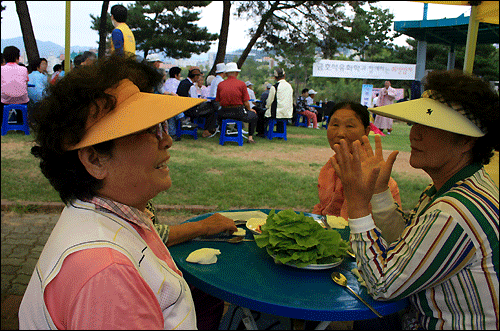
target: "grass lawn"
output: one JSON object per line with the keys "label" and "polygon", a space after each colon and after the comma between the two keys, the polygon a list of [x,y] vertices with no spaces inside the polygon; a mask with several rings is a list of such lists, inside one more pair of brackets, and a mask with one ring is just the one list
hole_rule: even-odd
{"label": "grass lawn", "polygon": [[[218,144],[218,135],[210,139],[200,138],[194,141],[190,136],[185,136],[171,148],[170,173],[173,184],[171,188],[154,198],[155,204],[213,206],[217,210],[244,208],[271,208],[310,211],[318,201],[317,192],[317,177],[321,168],[332,154],[326,138],[326,130],[316,130],[299,127],[287,126],[288,140],[270,140],[257,138],[257,144],[245,144],[241,147],[232,142],[222,146]],[[18,132],[10,132],[1,138],[1,198],[11,201],[29,201],[60,202],[60,197],[41,173],[38,162],[30,153],[33,138]],[[412,209],[420,194],[430,181],[405,174],[393,173],[401,192],[404,210]],[[382,138],[384,148],[410,152],[408,137],[410,127],[403,123],[395,123],[393,134]]]}

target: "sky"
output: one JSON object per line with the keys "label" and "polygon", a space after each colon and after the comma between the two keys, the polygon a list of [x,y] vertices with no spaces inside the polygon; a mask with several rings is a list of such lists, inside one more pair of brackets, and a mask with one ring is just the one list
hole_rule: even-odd
{"label": "sky", "polygon": [[[64,47],[65,29],[65,1],[27,1],[34,32],[36,39],[42,41],[50,41]],[[91,21],[90,14],[100,17],[102,1],[71,1],[71,46],[87,46],[91,48],[97,48],[98,38],[98,32],[91,29]],[[374,5],[383,8],[389,8],[391,13],[395,15],[394,21],[422,20],[424,4],[419,2],[407,1],[380,1]],[[247,33],[248,25],[254,23],[236,18],[234,13],[237,6],[233,5],[228,37],[227,52],[245,48],[250,40]],[[2,1],[2,5],[7,8],[2,12],[1,31],[1,39],[8,39],[22,36],[20,25],[14,1]],[[199,27],[207,27],[209,33],[219,33],[223,9],[222,1],[214,1],[209,5],[201,10],[201,20],[197,22]],[[464,13],[466,17],[470,15],[470,6],[464,6],[429,4],[427,19],[455,18]],[[399,45],[406,45],[405,40],[409,37],[403,36],[396,39],[395,43]],[[118,3],[126,5],[134,1],[110,1],[109,8]],[[211,52],[217,52],[217,41],[211,45]]]}

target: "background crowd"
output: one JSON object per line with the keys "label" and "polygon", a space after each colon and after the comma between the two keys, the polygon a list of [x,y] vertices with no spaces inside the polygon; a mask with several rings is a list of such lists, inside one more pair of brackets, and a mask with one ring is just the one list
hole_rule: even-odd
{"label": "background crowd", "polygon": [[[216,64],[216,76],[205,77],[199,67],[190,67],[184,80],[179,67],[172,67],[168,73],[159,69],[159,57],[151,56],[142,61],[136,60],[134,35],[126,25],[127,12],[122,5],[111,7],[113,30],[112,54],[98,60],[90,51],[77,56],[69,74],[55,67],[52,77],[47,76],[47,62],[44,58],[31,64],[29,69],[19,64],[19,49],[11,46],[4,48],[2,72],[2,104],[25,104],[30,106],[30,124],[36,141],[30,153],[40,160],[41,169],[66,205],[41,255],[22,301],[19,314],[20,329],[59,328],[81,329],[144,328],[215,329],[219,324],[223,308],[222,301],[187,283],[171,256],[167,247],[204,235],[237,231],[233,221],[217,213],[202,220],[170,227],[157,223],[152,199],[172,186],[168,164],[173,141],[181,139],[178,129],[203,129],[202,137],[209,138],[216,134],[222,120],[228,118],[248,122],[247,141],[255,144],[254,135],[263,136],[269,119],[291,119],[298,114],[307,117],[307,125],[318,130],[318,122],[328,117],[326,139],[334,153],[317,176],[319,203],[312,208],[315,214],[341,216],[348,219],[351,236],[350,241],[369,294],[376,299],[387,300],[409,298],[410,304],[406,311],[371,322],[381,329],[396,322],[406,329],[498,329],[499,314],[498,305],[498,188],[484,169],[497,148],[498,96],[482,79],[456,71],[438,71],[428,74],[422,98],[395,104],[395,92],[387,80],[372,109],[350,100],[315,108],[313,89],[305,88],[297,98],[283,68],[273,69],[274,84],[268,83],[258,102],[251,82],[238,79],[240,69],[235,62]],[[390,134],[394,118],[413,124],[409,138],[412,148],[409,164],[428,173],[432,181],[410,213],[402,212],[398,185],[391,175],[398,151],[383,156],[381,137],[376,135],[374,150],[367,137],[371,129],[370,111],[376,114],[373,125]]]}

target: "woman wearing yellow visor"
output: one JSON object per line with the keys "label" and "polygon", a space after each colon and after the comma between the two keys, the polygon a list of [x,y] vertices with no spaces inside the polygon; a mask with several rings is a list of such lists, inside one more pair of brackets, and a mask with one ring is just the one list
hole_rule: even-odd
{"label": "woman wearing yellow visor", "polygon": [[430,73],[425,83],[425,91],[420,99],[369,109],[376,114],[412,123],[410,135],[411,148],[410,165],[423,170],[431,177],[432,183],[422,194],[414,209],[408,215],[397,209],[387,183],[398,152],[393,152],[387,159],[383,160],[381,138],[376,136],[374,152],[365,136],[363,145],[355,141],[351,154],[345,140],[335,146],[336,158],[331,160],[342,181],[347,202],[352,245],[356,255],[357,263],[372,298],[383,300],[409,298],[412,306],[403,319],[403,328],[446,329],[499,329],[499,190],[482,166],[489,163],[494,148],[498,146],[498,96],[486,82],[457,70]]}
{"label": "woman wearing yellow visor", "polygon": [[[218,327],[224,306],[223,302],[188,285],[173,260],[166,246],[204,235],[237,230],[233,221],[219,214],[215,214],[201,221],[172,226],[169,230],[161,229],[161,238],[152,220],[154,216],[147,208],[149,201],[172,186],[169,167],[172,139],[168,134],[166,120],[200,103],[202,99],[163,95],[152,93],[154,87],[161,82],[162,77],[153,67],[130,58],[112,56],[69,73],[50,89],[50,93],[33,113],[32,122],[36,140],[31,153],[39,158],[42,171],[66,205],[41,254],[20,306],[19,317],[21,329],[191,329],[201,328],[210,329]],[[208,309],[208,315],[201,314]]]}

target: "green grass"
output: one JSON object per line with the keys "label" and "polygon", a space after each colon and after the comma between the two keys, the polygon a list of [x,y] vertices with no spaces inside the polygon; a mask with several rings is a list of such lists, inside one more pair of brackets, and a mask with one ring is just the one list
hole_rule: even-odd
{"label": "green grass", "polygon": [[[171,150],[172,157],[169,164],[173,186],[153,199],[156,204],[213,206],[219,210],[242,208],[269,208],[311,211],[314,205],[318,203],[317,190],[317,177],[321,168],[332,153],[326,139],[326,130],[317,130],[287,126],[288,141],[274,139],[270,141],[266,139],[258,139],[256,144],[245,144],[241,147],[233,143],[227,143],[223,146],[218,145],[218,136],[211,139],[200,138],[196,141],[185,135],[181,142],[176,142]],[[1,169],[2,173],[1,190],[1,198],[11,201],[28,201],[59,202],[60,198],[48,181],[41,173],[38,162],[29,152],[32,145],[32,136],[11,132],[1,138]],[[392,173],[399,186],[404,210],[412,209],[421,192],[428,184],[427,180],[404,174]],[[410,127],[403,123],[395,123],[393,134],[382,138],[384,149],[397,149],[401,151],[410,151],[408,137]],[[313,150],[319,150],[320,155],[325,154],[324,160],[312,159],[307,152]]]}

